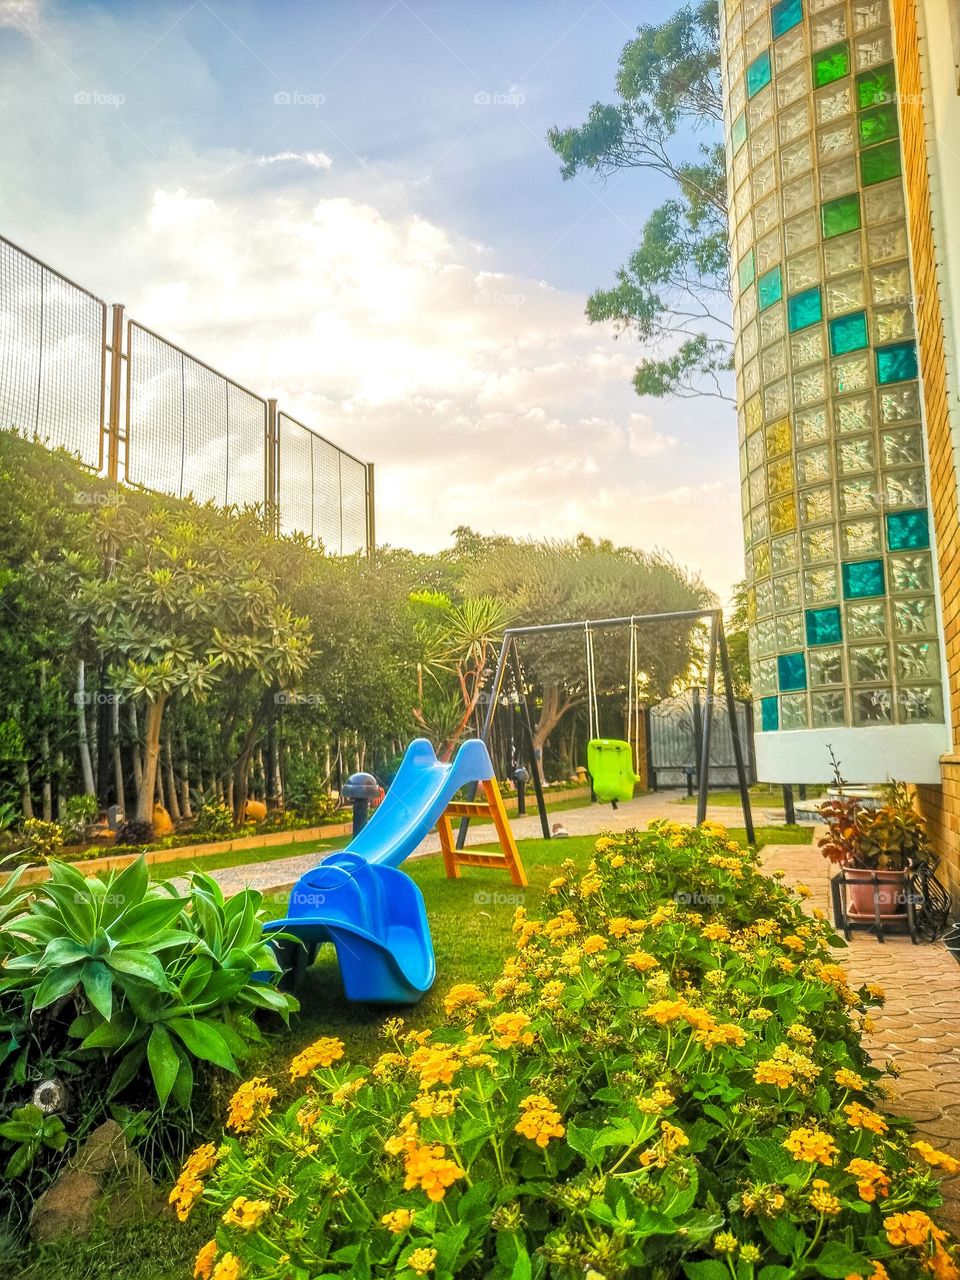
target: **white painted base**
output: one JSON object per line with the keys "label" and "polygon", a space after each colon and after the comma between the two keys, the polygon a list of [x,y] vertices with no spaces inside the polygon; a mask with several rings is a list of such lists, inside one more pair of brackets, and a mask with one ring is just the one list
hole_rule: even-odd
{"label": "white painted base", "polygon": [[911,783],[941,783],[940,757],[952,750],[949,727],[944,724],[852,728],[848,727],[757,733],[754,738],[758,781],[784,784],[795,783],[828,783],[832,778],[829,754],[830,746],[839,760],[843,777],[849,783],[874,784],[894,779]]}

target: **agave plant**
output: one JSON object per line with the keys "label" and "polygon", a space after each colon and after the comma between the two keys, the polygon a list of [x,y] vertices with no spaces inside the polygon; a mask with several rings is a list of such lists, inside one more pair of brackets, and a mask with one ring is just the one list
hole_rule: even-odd
{"label": "agave plant", "polygon": [[[246,889],[227,900],[211,877],[195,873],[184,896],[168,883],[151,884],[143,857],[121,872],[104,879],[85,877],[67,864],[51,862],[51,879],[39,887],[25,908],[0,925],[0,948],[4,975],[0,980],[0,1003],[7,1015],[7,1027],[20,1026],[51,1006],[74,1013],[66,1032],[68,1054],[81,1060],[95,1054],[116,1063],[108,1091],[112,1097],[134,1082],[145,1064],[162,1107],[170,1100],[181,1110],[190,1106],[197,1060],[236,1072],[237,1064],[262,1037],[254,1018],[262,1008],[288,1018],[297,1001],[254,975],[280,974],[276,957],[262,935],[262,895]],[[20,1048],[15,1034],[2,1057]]]}

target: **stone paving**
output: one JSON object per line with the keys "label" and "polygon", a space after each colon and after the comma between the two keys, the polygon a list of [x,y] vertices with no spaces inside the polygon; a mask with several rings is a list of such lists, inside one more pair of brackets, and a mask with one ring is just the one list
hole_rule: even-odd
{"label": "stone paving", "polygon": [[[887,998],[883,1009],[875,1015],[876,1030],[864,1042],[878,1066],[892,1060],[902,1072],[894,1084],[897,1094],[890,1107],[915,1121],[920,1138],[960,1159],[960,964],[941,944],[914,946],[906,935],[887,934],[884,945],[866,931],[856,931],[838,958],[850,972],[854,986],[874,981],[884,988]],[[809,901],[829,912],[829,866],[813,846],[767,845],[762,854],[765,870],[784,869],[787,883],[805,883],[814,891]],[[943,1183],[945,1205],[940,1215],[954,1233],[960,1234],[960,1176]]]}
{"label": "stone paving", "polygon": [[[850,971],[854,985],[877,981],[886,991],[887,1001],[866,1044],[878,1065],[892,1059],[900,1070],[893,1106],[916,1123],[920,1136],[960,1159],[960,965],[942,945],[913,945],[906,936],[888,934],[884,945],[867,932],[854,932],[850,944],[838,957]],[[692,822],[696,807],[679,803],[675,793],[646,794],[613,810],[610,806],[588,805],[559,812],[552,821],[561,821],[571,836],[640,827],[659,817]],[[814,892],[809,902],[829,912],[829,867],[813,845],[767,845],[762,854],[766,870],[784,869],[788,883],[807,883]],[[275,889],[285,903],[286,887],[317,862],[316,853],[212,872],[227,893],[249,884],[262,889]],[[944,1183],[945,1206],[941,1214],[946,1225],[960,1235],[960,1176]],[[743,825],[739,808],[710,805],[707,817],[729,826]],[[537,837],[541,832],[536,811],[512,822],[517,838]],[[468,844],[489,843],[493,835],[490,826],[472,826]],[[417,857],[433,856],[440,851],[435,835],[422,845]],[[555,847],[558,862],[562,857],[562,842]],[[754,813],[757,823],[764,821],[764,813]]]}

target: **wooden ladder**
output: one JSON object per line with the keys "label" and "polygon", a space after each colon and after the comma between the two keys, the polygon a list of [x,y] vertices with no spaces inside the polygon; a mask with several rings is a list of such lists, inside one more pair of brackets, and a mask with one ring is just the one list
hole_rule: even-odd
{"label": "wooden ladder", "polygon": [[[452,802],[446,808],[437,825],[447,878],[459,879],[464,866],[483,867],[509,871],[513,885],[526,888],[528,881],[503,802],[502,795],[496,778],[480,782],[485,799],[466,802]],[[463,850],[457,850],[451,818],[491,817],[502,850],[498,853]]]}

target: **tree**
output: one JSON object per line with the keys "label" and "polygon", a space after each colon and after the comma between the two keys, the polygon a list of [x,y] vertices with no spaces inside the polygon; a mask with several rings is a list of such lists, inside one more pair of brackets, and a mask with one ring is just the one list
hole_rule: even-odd
{"label": "tree", "polygon": [[[665,557],[580,536],[574,542],[494,540],[465,567],[462,589],[503,600],[513,623],[519,626],[593,618],[701,609],[712,599],[698,578],[692,578]],[[523,646],[522,658],[527,681],[538,688],[537,716],[534,731],[534,746],[541,754],[550,736],[568,713],[585,704],[587,696],[584,639],[580,632],[539,635]],[[646,625],[638,637],[645,696],[663,695],[687,669],[696,649],[697,629],[685,622]],[[627,673],[627,631],[618,634],[599,632],[595,638],[596,681],[601,692],[625,693]]]}
{"label": "tree", "polygon": [[[622,51],[616,83],[616,104],[595,103],[582,126],[550,129],[547,141],[562,161],[561,175],[568,180],[587,170],[601,179],[628,168],[652,171],[668,179],[678,193],[652,212],[643,228],[640,244],[610,288],[596,291],[587,302],[590,323],[611,322],[618,333],[630,333],[652,353],[638,364],[633,381],[639,395],[690,397],[703,394],[729,400],[723,374],[732,367],[732,327],[729,314],[729,267],[727,237],[727,202],[719,63],[718,5],[715,0],[704,0],[686,5],[660,26],[643,26]],[[690,157],[684,144],[687,134],[702,138]]]}
{"label": "tree", "polygon": [[137,800],[136,820],[152,821],[164,712],[172,697],[202,698],[229,674],[264,688],[299,674],[308,660],[310,639],[305,620],[295,616],[263,569],[263,533],[253,519],[228,518],[210,508],[197,508],[191,520],[156,504],[145,523],[140,506],[122,491],[113,504],[98,509],[91,521],[90,535],[101,556],[93,573],[88,562],[75,557],[66,605],[82,631],[93,634],[99,654],[110,662],[113,687],[127,696],[143,700],[145,711],[142,781]]}

